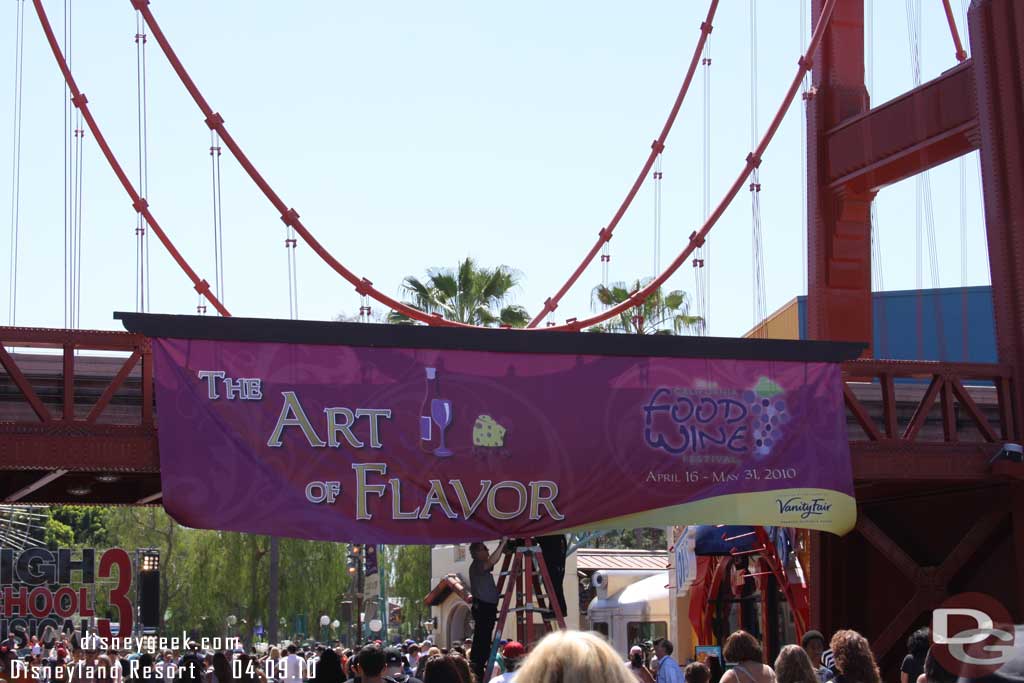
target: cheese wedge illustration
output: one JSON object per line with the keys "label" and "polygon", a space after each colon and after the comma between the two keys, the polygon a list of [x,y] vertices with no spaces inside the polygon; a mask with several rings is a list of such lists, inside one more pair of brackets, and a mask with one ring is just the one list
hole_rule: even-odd
{"label": "cheese wedge illustration", "polygon": [[504,437],[507,430],[496,422],[493,418],[488,415],[480,415],[475,421],[473,429],[473,442],[474,446],[485,447],[502,447],[504,444]]}

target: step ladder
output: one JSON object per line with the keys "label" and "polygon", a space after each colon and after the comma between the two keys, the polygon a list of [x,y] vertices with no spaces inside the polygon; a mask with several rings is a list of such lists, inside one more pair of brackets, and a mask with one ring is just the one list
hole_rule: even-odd
{"label": "step ladder", "polygon": [[[501,597],[501,605],[482,683],[488,683],[492,674],[506,622],[510,615],[515,616],[517,639],[528,652],[539,638],[557,628],[566,629],[565,621],[540,546],[534,543],[533,539],[526,539],[524,543],[510,552],[505,553],[499,575],[498,592]],[[541,623],[536,623],[535,615],[541,616]]]}

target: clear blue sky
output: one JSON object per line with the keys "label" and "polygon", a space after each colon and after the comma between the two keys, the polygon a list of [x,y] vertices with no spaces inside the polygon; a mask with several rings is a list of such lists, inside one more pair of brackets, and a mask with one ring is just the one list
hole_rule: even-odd
{"label": "clear blue sky", "polygon": [[[614,211],[637,172],[679,86],[707,7],[704,1],[508,3],[398,1],[389,3],[156,0],[150,5],[194,79],[265,176],[337,258],[393,295],[403,277],[471,255],[486,265],[512,265],[525,275],[515,299],[534,314],[568,274]],[[63,84],[29,1],[26,8],[18,325],[61,327],[63,319]],[[148,46],[150,206],[197,271],[213,282],[209,132],[153,40]],[[135,13],[127,0],[73,3],[74,71],[104,131],[134,180],[136,175]],[[223,162],[226,303],[236,316],[288,317],[284,227],[275,212],[225,151]],[[134,211],[91,138],[86,136],[82,327],[117,328],[110,312],[134,309]],[[749,3],[745,0],[723,1],[712,38],[712,203],[716,203],[749,152]],[[799,99],[761,165],[762,203],[769,312],[802,291]],[[711,334],[739,335],[752,325],[750,196],[743,191],[712,234]],[[662,265],[681,249],[700,216],[701,87],[699,74],[664,154]],[[759,0],[759,111],[763,130],[793,75],[799,51],[799,0]],[[914,287],[914,180],[881,191],[878,201],[885,289]],[[0,16],[0,263],[4,319],[7,301],[15,0],[4,1]],[[875,102],[883,102],[912,86],[905,2],[875,2]],[[612,239],[611,280],[650,276],[652,267],[653,196],[647,185]],[[302,245],[298,251],[300,318],[324,319],[358,310],[358,295]],[[961,285],[958,165],[954,162],[932,172],[941,285]],[[196,294],[154,238],[152,242],[152,312],[195,313]],[[940,3],[924,1],[922,77],[929,80],[956,63]],[[968,284],[988,283],[975,154],[968,158]],[[590,290],[602,277],[596,262],[554,315],[558,320],[590,313]],[[693,270],[685,267],[669,284],[693,292]],[[63,29],[63,2],[45,3],[59,35]]]}

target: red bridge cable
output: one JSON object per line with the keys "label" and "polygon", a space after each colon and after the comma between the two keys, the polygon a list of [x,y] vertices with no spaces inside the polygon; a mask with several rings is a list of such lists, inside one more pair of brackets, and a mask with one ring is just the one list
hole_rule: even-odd
{"label": "red bridge cable", "polygon": [[950,0],[942,0],[943,7],[954,44],[955,50],[955,56],[958,62],[962,62],[966,60],[967,54],[964,48],[959,34],[951,5]]}
{"label": "red bridge cable", "polygon": [[812,67],[812,57],[817,50],[831,19],[837,0],[826,0],[819,17],[806,52],[800,57],[798,69],[773,119],[763,135],[759,144],[747,157],[745,165],[712,213],[707,218],[700,229],[691,234],[688,244],[659,276],[637,291],[624,301],[587,319],[581,320],[572,319],[564,324],[547,328],[552,331],[577,331],[604,321],[637,305],[654,293],[690,256],[693,252],[703,244],[706,237],[735,197],[755,167],[759,165],[763,154],[774,137],[799,89],[804,76]]}
{"label": "red bridge cable", "polygon": [[130,0],[133,7],[140,12],[175,72],[205,117],[206,125],[218,133],[222,141],[250,177],[280,214],[281,220],[289,227],[294,229],[322,260],[340,275],[352,284],[360,295],[368,295],[384,305],[415,320],[431,325],[461,327],[476,327],[445,319],[439,315],[428,314],[386,295],[375,288],[370,280],[358,276],[335,258],[310,232],[302,223],[297,212],[285,204],[255,167],[225,127],[223,117],[214,112],[193,81],[174,51],[149,8],[149,0]]}
{"label": "red bridge cable", "polygon": [[135,210],[143,215],[150,226],[172,257],[191,280],[196,290],[208,300],[220,314],[226,316],[230,315],[227,310],[210,290],[210,284],[199,277],[176,248],[151,213],[146,202],[137,192],[114,155],[90,111],[87,99],[80,91],[71,73],[40,0],[33,0],[33,5],[51,49],[72,95],[72,102],[82,115],[106,159],[123,187],[131,199]]}
{"label": "red bridge cable", "polygon": [[[691,235],[689,244],[660,275],[625,301],[585,320],[572,320],[564,324],[547,328],[556,331],[575,331],[611,318],[645,300],[670,277],[702,242],[734,198],[776,133],[786,112],[795,96],[803,77],[812,65],[811,57],[817,49],[832,16],[837,0],[826,0],[807,50],[799,61],[799,68],[776,114],[757,147],[748,157],[743,169],[714,211],[710,214],[701,229]],[[465,327],[472,326],[443,319],[439,316],[429,316],[376,290],[368,280],[359,280],[323,248],[302,225],[293,209],[288,209],[244,155],[224,127],[222,117],[213,113],[177,58],[148,8],[148,0],[131,0],[133,7],[140,11],[179,77],[207,118],[207,124],[218,131],[222,139],[267,197],[282,214],[282,221],[294,227],[308,244],[337,272],[354,284],[360,294],[368,294],[383,304],[412,318],[429,324]]]}
{"label": "red bridge cable", "polygon": [[701,57],[705,43],[713,28],[712,23],[720,0],[711,0],[705,20],[700,26],[701,32],[683,82],[658,138],[652,143],[649,155],[633,184],[606,228],[599,231],[598,238],[579,265],[556,293],[544,302],[543,309],[528,323],[527,328],[535,328],[550,313],[554,311],[563,297],[576,282],[593,260],[603,245],[610,240],[615,229],[628,209],[651,170],[656,160],[664,149],[664,144],[673,126],[688,91]]}

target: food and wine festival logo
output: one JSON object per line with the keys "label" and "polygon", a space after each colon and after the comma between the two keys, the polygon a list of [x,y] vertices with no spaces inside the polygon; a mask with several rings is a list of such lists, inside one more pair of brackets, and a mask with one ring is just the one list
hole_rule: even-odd
{"label": "food and wine festival logo", "polygon": [[[20,551],[10,548],[0,548],[0,640],[13,636],[18,645],[26,644],[31,636],[41,636],[49,629],[63,633],[78,631],[85,637],[88,621],[95,620],[98,636],[113,638],[112,624],[116,621],[119,633],[131,633],[133,622],[133,603],[129,596],[133,573],[133,565],[128,552],[120,548],[110,548],[99,554],[92,548],[78,549],[62,548],[58,549],[32,548]],[[116,620],[103,616],[97,617],[96,609],[100,596],[117,616]]]}
{"label": "food and wine festival logo", "polygon": [[782,435],[790,418],[783,388],[763,375],[755,385],[745,390],[721,389],[715,387],[693,388],[659,388],[652,395],[644,409],[644,440],[648,447],[676,456],[687,456],[688,460],[700,461],[702,455],[714,450],[728,456],[720,461],[739,463],[745,455],[752,454],[756,460],[763,460],[770,454]]}

